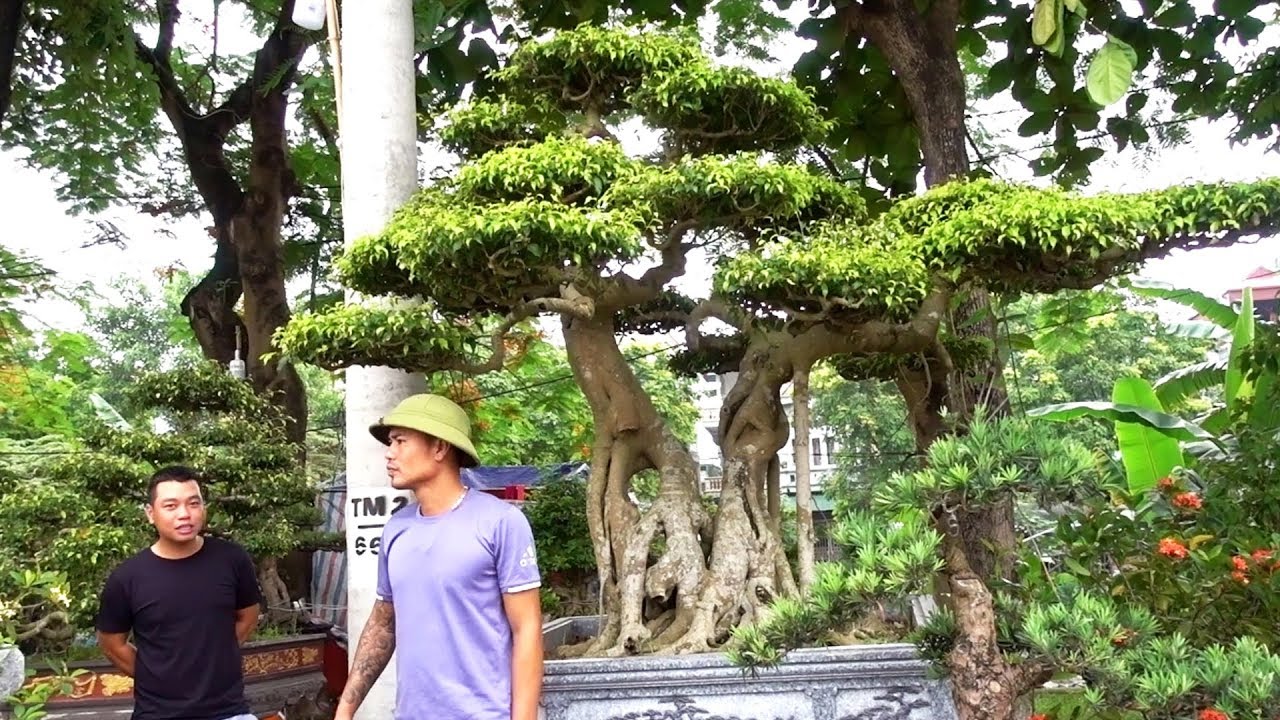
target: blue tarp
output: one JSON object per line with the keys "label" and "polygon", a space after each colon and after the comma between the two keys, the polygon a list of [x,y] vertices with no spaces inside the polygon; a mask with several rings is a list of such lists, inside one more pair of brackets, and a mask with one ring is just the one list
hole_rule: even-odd
{"label": "blue tarp", "polygon": [[482,490],[498,490],[511,486],[535,486],[549,479],[585,474],[588,467],[585,463],[565,463],[545,468],[530,466],[510,466],[488,467],[484,466],[462,469],[462,481],[470,487]]}

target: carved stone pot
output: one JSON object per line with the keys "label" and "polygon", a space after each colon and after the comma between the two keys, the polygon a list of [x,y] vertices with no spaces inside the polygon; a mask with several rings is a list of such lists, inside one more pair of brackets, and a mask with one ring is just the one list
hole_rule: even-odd
{"label": "carved stone pot", "polygon": [[[242,650],[246,695],[254,712],[264,716],[303,699],[317,696],[324,689],[323,660],[324,633],[250,642]],[[49,720],[126,720],[132,712],[132,678],[121,674],[105,660],[70,664],[70,668],[85,671],[75,678],[70,694],[55,694],[46,705]],[[49,670],[38,673],[27,682],[38,682],[42,676],[49,676]],[[6,717],[0,705],[0,718]]]}
{"label": "carved stone pot", "polygon": [[[779,667],[750,673],[731,664],[722,653],[667,657],[647,656],[547,661],[540,718],[551,720],[955,720],[956,715],[948,683],[928,677],[928,663],[919,657],[913,645],[886,644],[833,647],[793,651]],[[566,618],[546,625],[543,642],[552,647],[560,638],[581,637],[598,624],[597,618]]]}

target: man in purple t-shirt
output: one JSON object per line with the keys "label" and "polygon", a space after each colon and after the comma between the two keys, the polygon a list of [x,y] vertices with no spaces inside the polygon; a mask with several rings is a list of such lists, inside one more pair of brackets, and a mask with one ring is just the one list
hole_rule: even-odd
{"label": "man in purple t-shirt", "polygon": [[471,492],[461,481],[460,469],[480,463],[470,438],[470,422],[463,410],[445,397],[423,394],[407,398],[370,430],[387,447],[387,468],[393,488],[412,490],[417,501],[395,513],[384,528],[380,544],[376,601],[359,642],[349,677],[334,720],[350,720],[391,657],[397,651],[396,720],[535,720],[543,673],[539,571],[531,528],[518,508],[482,492]]}

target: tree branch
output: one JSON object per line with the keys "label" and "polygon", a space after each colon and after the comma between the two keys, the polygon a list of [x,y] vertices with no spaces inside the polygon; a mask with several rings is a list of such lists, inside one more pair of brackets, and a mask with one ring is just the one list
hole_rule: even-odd
{"label": "tree branch", "polygon": [[239,206],[242,196],[240,186],[228,166],[222,146],[225,135],[211,134],[207,123],[193,108],[176,79],[167,59],[160,56],[134,34],[135,52],[139,59],[152,70],[160,95],[161,108],[169,119],[183,150],[184,160],[201,197],[217,225],[225,225]]}
{"label": "tree branch", "polygon": [[[221,105],[211,111],[208,116],[215,133],[224,138],[234,128],[249,117],[255,100],[255,94],[282,96],[292,87],[297,65],[306,49],[312,43],[312,37],[298,29],[291,21],[294,0],[283,0],[276,26],[256,54],[252,75],[235,88]],[[266,88],[266,83],[272,79],[276,80],[274,85]]]}
{"label": "tree branch", "polygon": [[337,158],[339,154],[339,150],[336,137],[321,113],[315,108],[309,108],[305,111],[315,125],[317,130],[329,151]]}
{"label": "tree branch", "polygon": [[696,351],[705,348],[710,342],[714,336],[708,336],[703,334],[700,329],[702,323],[711,318],[719,319],[744,334],[749,331],[747,321],[731,311],[727,304],[717,298],[710,298],[700,302],[688,316],[685,329],[686,343],[690,350]]}
{"label": "tree branch", "polygon": [[49,626],[56,621],[65,624],[68,619],[66,613],[59,611],[55,611],[28,625],[17,633],[17,640],[22,641],[27,641],[45,632]]}
{"label": "tree branch", "polygon": [[566,286],[561,289],[562,297],[557,298],[553,297],[539,298],[525,303],[511,312],[498,327],[494,329],[490,335],[491,352],[489,358],[481,363],[459,362],[448,368],[469,375],[481,375],[501,369],[505,363],[507,334],[519,323],[540,313],[554,313],[588,319],[595,314],[595,303],[590,297],[580,294],[570,286]]}
{"label": "tree branch", "polygon": [[683,235],[698,224],[694,221],[686,221],[675,225],[668,231],[668,239],[660,246],[662,259],[660,264],[648,270],[638,279],[619,273],[612,278],[615,288],[602,299],[601,305],[617,309],[633,306],[656,297],[669,282],[684,274],[686,267],[686,254],[688,249],[681,239]]}
{"label": "tree branch", "polygon": [[185,142],[186,124],[196,119],[198,115],[187,99],[185,93],[179,85],[169,64],[167,56],[162,56],[143,42],[140,36],[135,33],[134,39],[136,56],[153,71],[161,97],[162,108],[179,134],[179,139]]}
{"label": "tree branch", "polygon": [[1262,235],[1273,229],[1264,223],[1253,226],[1220,231],[1216,233],[1185,234],[1170,238],[1148,238],[1138,248],[1114,246],[1100,253],[1093,261],[1087,274],[1072,276],[1064,272],[1074,261],[1069,258],[1062,258],[1062,264],[1056,267],[1049,264],[1054,259],[1050,256],[1042,256],[1038,267],[1024,268],[1014,275],[1006,275],[998,271],[986,277],[1007,279],[1013,284],[1039,291],[1051,292],[1064,289],[1087,290],[1107,281],[1136,264],[1166,255],[1176,249],[1188,250],[1233,245],[1248,237]]}
{"label": "tree branch", "polygon": [[795,360],[796,364],[809,367],[818,360],[835,355],[848,354],[890,353],[899,354],[921,352],[932,346],[946,312],[951,295],[949,290],[939,288],[934,290],[924,299],[911,320],[900,324],[871,321],[858,324],[850,328],[834,327],[825,323],[814,325],[802,333],[791,345],[797,354]]}
{"label": "tree branch", "polygon": [[161,0],[158,4],[159,26],[157,40],[154,51],[155,57],[169,67],[171,52],[177,22],[181,15],[178,5],[178,0]]}
{"label": "tree branch", "polygon": [[833,158],[820,146],[814,145],[810,149],[821,162],[829,172],[833,179],[844,181],[849,180],[840,171]]}
{"label": "tree branch", "polygon": [[11,99],[13,74],[18,46],[22,33],[25,0],[0,0],[0,123],[2,123],[8,111]]}

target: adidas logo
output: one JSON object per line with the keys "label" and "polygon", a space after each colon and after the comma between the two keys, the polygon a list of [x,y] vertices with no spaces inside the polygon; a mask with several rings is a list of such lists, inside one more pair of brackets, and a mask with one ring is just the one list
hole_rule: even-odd
{"label": "adidas logo", "polygon": [[535,550],[533,545],[529,545],[523,553],[519,564],[522,567],[527,567],[536,565],[537,561]]}

